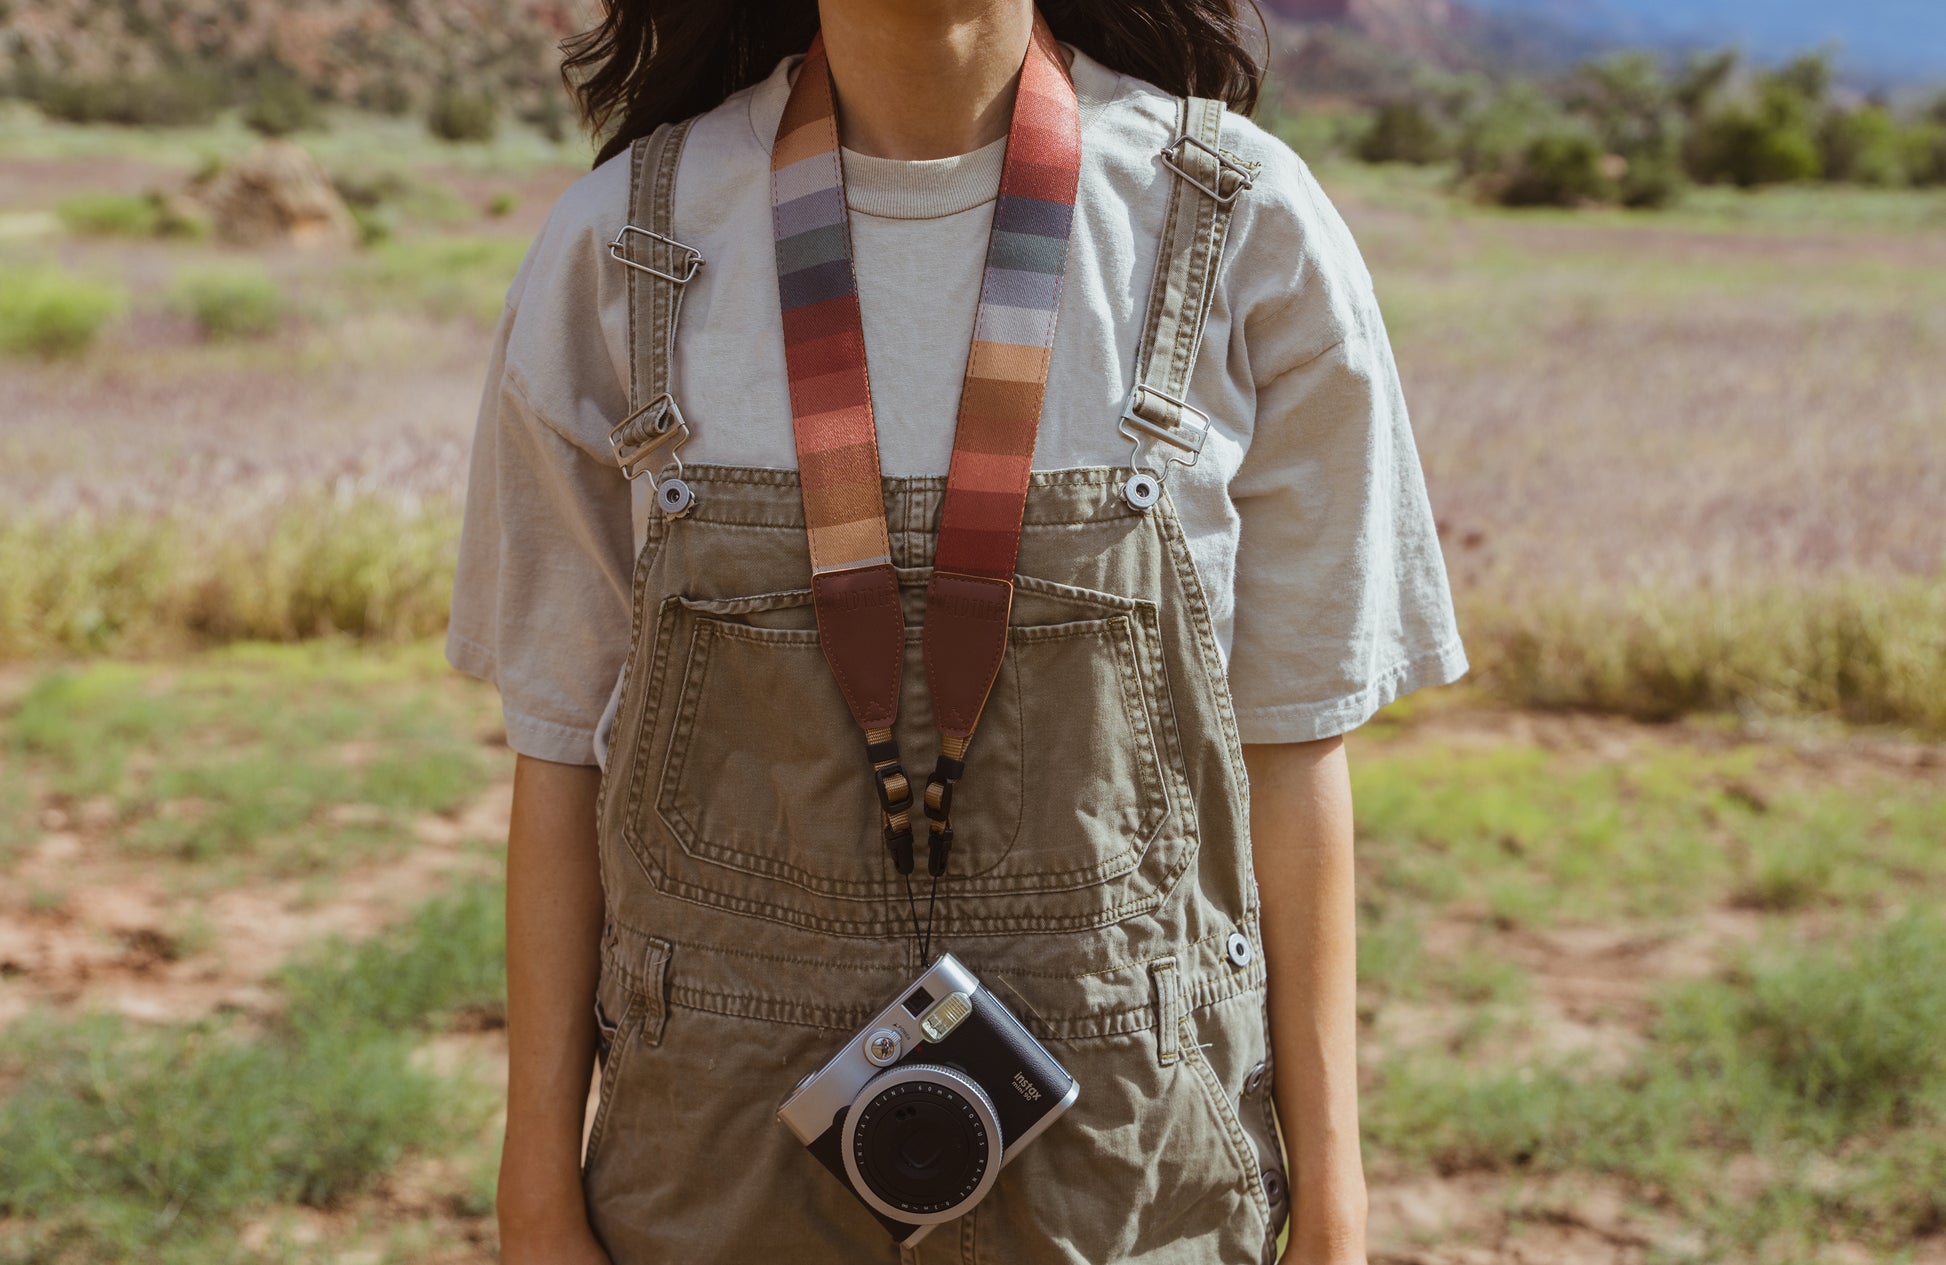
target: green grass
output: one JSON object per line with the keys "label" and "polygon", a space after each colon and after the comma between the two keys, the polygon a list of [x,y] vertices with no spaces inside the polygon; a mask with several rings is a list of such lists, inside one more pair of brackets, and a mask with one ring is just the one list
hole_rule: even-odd
{"label": "green grass", "polygon": [[[1463,362],[1481,370],[1521,377],[1532,374],[1535,348],[1600,332],[1613,339],[1658,335],[1669,326],[1736,320],[1755,303],[1787,334],[1856,319],[1880,319],[1914,310],[1924,320],[1924,302],[1946,296],[1946,278],[1915,273],[1888,254],[1886,240],[1874,238],[1848,255],[1834,249],[1813,268],[1792,267],[1788,254],[1807,234],[1776,233],[1775,251],[1736,249],[1765,235],[1746,229],[1714,247],[1712,230],[1683,229],[1659,219],[1612,224],[1574,212],[1557,212],[1555,222],[1509,223],[1507,213],[1445,214],[1435,204],[1408,218],[1389,205],[1386,212],[1412,227],[1411,238],[1397,241],[1390,230],[1369,235],[1385,263],[1377,282],[1386,327],[1406,367]],[[1547,234],[1544,266],[1537,261],[1533,236]],[[1625,401],[1604,402],[1626,417]]]}
{"label": "green grass", "polygon": [[[520,177],[545,168],[587,169],[593,152],[587,141],[575,137],[553,142],[528,125],[506,121],[491,144],[449,145],[429,135],[421,118],[384,116],[354,110],[326,108],[327,130],[294,138],[330,171],[370,163],[376,154],[405,170],[458,169],[483,174]],[[240,110],[224,110],[209,124],[188,127],[134,128],[103,124],[70,124],[49,120],[25,102],[0,100],[0,160],[34,158],[139,160],[176,168],[186,176],[208,161],[234,159],[261,142],[242,121]]]}
{"label": "green grass", "polygon": [[[1363,1116],[1368,1141],[1396,1160],[1446,1173],[1480,1170],[1532,1173],[1601,1172],[1631,1180],[1671,1201],[1712,1236],[1716,1248],[1753,1249],[1780,1234],[1812,1244],[1840,1238],[1890,1249],[1936,1229],[1946,1215],[1946,989],[1946,917],[1930,907],[1908,911],[1845,942],[1796,945],[1755,955],[1721,978],[1673,988],[1645,1053],[1619,1075],[1591,1077],[1564,1063],[1483,1072],[1428,1052],[1387,1059]],[[1757,1156],[1754,1193],[1728,1188],[1720,1181],[1725,1165],[1736,1156]]]}
{"label": "green grass", "polygon": [[[1862,788],[1803,786],[1790,768],[1760,765],[1765,748],[1753,744],[1714,751],[1678,746],[1644,750],[1612,763],[1570,763],[1537,748],[1513,745],[1477,754],[1438,748],[1393,752],[1381,741],[1362,747],[1351,768],[1363,851],[1376,875],[1373,896],[1488,918],[1502,927],[1679,915],[1720,903],[1772,909],[1870,906],[1904,884],[1946,881],[1938,823],[1946,820],[1946,791],[1887,775]],[[1411,956],[1406,945],[1382,942],[1380,957]]]}
{"label": "green grass", "polygon": [[468,318],[490,327],[504,306],[507,289],[528,246],[525,241],[506,237],[436,236],[378,242],[351,273],[351,284],[383,297],[388,303],[407,302],[441,318]]}
{"label": "green grass", "polygon": [[[1503,217],[1510,215],[1535,222],[1566,221],[1647,229],[1670,227],[1721,232],[1827,230],[1870,232],[1931,231],[1946,225],[1946,189],[1878,189],[1838,185],[1786,185],[1747,191],[1729,186],[1689,186],[1667,210],[1643,211],[1614,208],[1568,210],[1543,208],[1511,212],[1477,201],[1463,191],[1455,192],[1451,165],[1366,164],[1332,155],[1309,159],[1329,194],[1412,205],[1454,216]],[[1331,123],[1319,123],[1289,139],[1301,155],[1321,153],[1336,131]]]}
{"label": "green grass", "polygon": [[59,219],[69,231],[84,235],[144,238],[155,236],[161,222],[159,208],[154,200],[145,196],[110,193],[78,194],[63,200],[57,208]]}
{"label": "green grass", "polygon": [[351,859],[399,849],[413,841],[412,821],[421,814],[454,812],[481,793],[493,770],[478,733],[492,724],[490,701],[475,691],[455,691],[442,658],[430,642],[387,652],[336,641],[293,646],[240,644],[174,667],[108,662],[50,669],[33,682],[0,724],[0,748],[20,785],[36,787],[50,803],[104,802],[115,845],[138,856],[191,863],[200,883],[329,870]]}
{"label": "green grass", "polygon": [[0,353],[35,355],[50,358],[76,356],[92,345],[100,333],[125,307],[125,297],[118,286],[47,267],[24,269],[0,264]]}
{"label": "green grass", "polygon": [[370,154],[331,172],[331,181],[353,211],[382,217],[388,228],[396,228],[399,221],[449,228],[463,225],[476,218],[477,211],[447,185],[421,177],[406,167],[373,165]]}
{"label": "green grass", "polygon": [[1353,761],[1353,780],[1364,845],[1381,869],[1383,886],[1415,901],[1490,912],[1503,926],[1641,912],[1707,899],[1709,888],[1724,881],[1727,862],[1707,837],[1710,811],[1736,811],[1723,795],[1689,774],[1683,757],[1671,756],[1665,762],[1565,771],[1541,750],[1516,748],[1475,755],[1440,752]]}
{"label": "green grass", "polygon": [[477,882],[421,908],[410,921],[385,937],[356,944],[339,941],[325,947],[313,960],[285,973],[282,983],[296,1020],[344,1029],[368,1027],[381,1031],[431,1023],[441,1027],[464,1014],[476,1023],[501,1024],[505,1019],[504,902],[499,885]]}
{"label": "green grass", "polygon": [[[1703,1237],[1696,1262],[1812,1261],[1832,1241],[1893,1253],[1946,1222],[1946,920],[1938,894],[1946,888],[1946,786],[1861,762],[1836,774],[1790,747],[1694,737],[1557,751],[1510,740],[1483,750],[1424,741],[1410,716],[1386,716],[1358,739],[1351,765],[1360,827],[1360,1005],[1375,1045],[1362,1116],[1370,1151],[1389,1171],[1607,1179]],[[1593,1020],[1573,984],[1595,959],[1545,983],[1523,965],[1548,934],[1600,928],[1602,940],[1693,938],[1705,914],[1742,908],[1762,931],[1755,947],[1712,949],[1704,977],[1651,988],[1652,1019],[1630,1010]],[[1557,1056],[1542,1021],[1579,1001],[1582,1020],[1622,1044]],[[1625,954],[1605,970],[1672,969]]]}
{"label": "green grass", "polygon": [[1686,192],[1676,210],[1678,220],[1731,229],[1750,227],[1778,229],[1827,228],[1880,231],[1890,230],[1935,231],[1946,226],[1946,191],[1935,189],[1905,190],[1839,186],[1782,186],[1756,192],[1726,186],[1700,186]]}
{"label": "green grass", "polygon": [[0,1069],[25,1076],[0,1103],[0,1249],[11,1259],[41,1262],[233,1260],[235,1218],[273,1205],[335,1206],[368,1189],[405,1154],[473,1139],[486,1117],[487,1093],[463,1081],[441,1080],[414,1058],[415,1045],[456,1007],[497,1008],[504,993],[499,885],[482,881],[428,907],[409,923],[355,949],[335,944],[285,973],[289,1009],[265,1031],[225,1018],[153,1031],[101,1017],[17,1024],[0,1035]]}
{"label": "green grass", "polygon": [[1862,936],[1855,944],[1798,946],[1772,960],[1757,959],[1731,978],[1681,992],[1672,1007],[1665,1035],[1673,1048],[1689,1050],[1724,1083],[1738,1087],[1750,1105],[1740,1112],[1753,1139],[1784,1131],[1821,1146],[1834,1146],[1847,1137],[1935,1122],[1946,1125],[1946,924],[1938,909],[1909,911]]}
{"label": "green grass", "polygon": [[215,339],[244,339],[265,337],[275,332],[286,317],[288,304],[276,281],[259,266],[231,266],[184,275],[177,280],[172,302],[192,318],[205,337]]}
{"label": "green grass", "polygon": [[13,760],[0,766],[0,866],[4,866],[15,854],[38,837],[38,823],[34,820],[33,801],[24,776]]}

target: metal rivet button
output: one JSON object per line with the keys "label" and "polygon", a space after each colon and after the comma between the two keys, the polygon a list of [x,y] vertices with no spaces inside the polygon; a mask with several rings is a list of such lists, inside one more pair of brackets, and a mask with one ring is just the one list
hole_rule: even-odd
{"label": "metal rivet button", "polygon": [[657,495],[660,506],[665,515],[672,518],[684,516],[694,504],[694,494],[689,485],[680,478],[671,478],[660,485]]}
{"label": "metal rivet button", "polygon": [[1245,1088],[1247,1093],[1255,1093],[1263,1087],[1268,1071],[1267,1064],[1261,1062],[1252,1069],[1247,1078]]}
{"label": "metal rivet button", "polygon": [[1226,953],[1232,963],[1239,967],[1247,966],[1252,959],[1252,948],[1248,939],[1240,932],[1232,932],[1228,938],[1226,946]]}
{"label": "metal rivet button", "polygon": [[1282,1174],[1274,1170],[1264,1170],[1261,1175],[1266,1197],[1272,1205],[1282,1204],[1284,1192],[1284,1180]]}
{"label": "metal rivet button", "polygon": [[1124,498],[1131,507],[1141,511],[1145,511],[1157,504],[1161,494],[1161,486],[1159,480],[1147,473],[1139,472],[1132,475],[1125,483],[1123,489]]}

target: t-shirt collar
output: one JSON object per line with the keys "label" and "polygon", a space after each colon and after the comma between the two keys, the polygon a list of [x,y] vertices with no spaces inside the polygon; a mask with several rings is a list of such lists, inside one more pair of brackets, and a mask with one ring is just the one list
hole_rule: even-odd
{"label": "t-shirt collar", "polygon": [[[854,211],[884,218],[907,219],[935,218],[965,211],[993,200],[997,194],[1006,141],[1004,136],[970,153],[939,159],[908,161],[867,156],[848,149],[843,153],[848,206]],[[765,79],[754,85],[747,99],[750,125],[765,155],[769,153],[802,53],[785,56]],[[1083,130],[1118,91],[1120,75],[1072,45],[1061,44],[1072,57],[1070,72],[1075,83]]]}

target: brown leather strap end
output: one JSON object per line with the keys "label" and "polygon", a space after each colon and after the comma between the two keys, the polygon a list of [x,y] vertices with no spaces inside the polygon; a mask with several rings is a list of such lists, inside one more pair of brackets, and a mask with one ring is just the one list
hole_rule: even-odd
{"label": "brown leather strap end", "polygon": [[891,563],[873,565],[813,576],[813,592],[822,648],[852,714],[861,727],[869,729],[891,726],[897,717],[904,646],[904,623],[897,574]]}
{"label": "brown leather strap end", "polygon": [[938,728],[951,737],[971,737],[999,669],[1005,651],[1013,587],[1010,581],[934,569],[928,587],[924,631],[924,660]]}

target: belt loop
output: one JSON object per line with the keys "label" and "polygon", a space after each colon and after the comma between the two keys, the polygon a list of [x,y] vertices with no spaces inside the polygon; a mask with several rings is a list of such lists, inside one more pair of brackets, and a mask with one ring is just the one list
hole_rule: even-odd
{"label": "belt loop", "polygon": [[1181,1055],[1180,1042],[1182,1007],[1178,963],[1173,955],[1152,960],[1151,971],[1154,982],[1158,1058],[1161,1065],[1170,1066],[1177,1062]]}
{"label": "belt loop", "polygon": [[640,1037],[650,1045],[662,1045],[662,1029],[669,1019],[669,941],[623,929],[621,933],[621,961],[642,1018]]}
{"label": "belt loop", "polygon": [[639,1031],[641,1040],[652,1047],[661,1043],[667,1019],[668,968],[672,947],[668,941],[652,937],[642,937],[641,956],[637,965],[642,1015]]}

